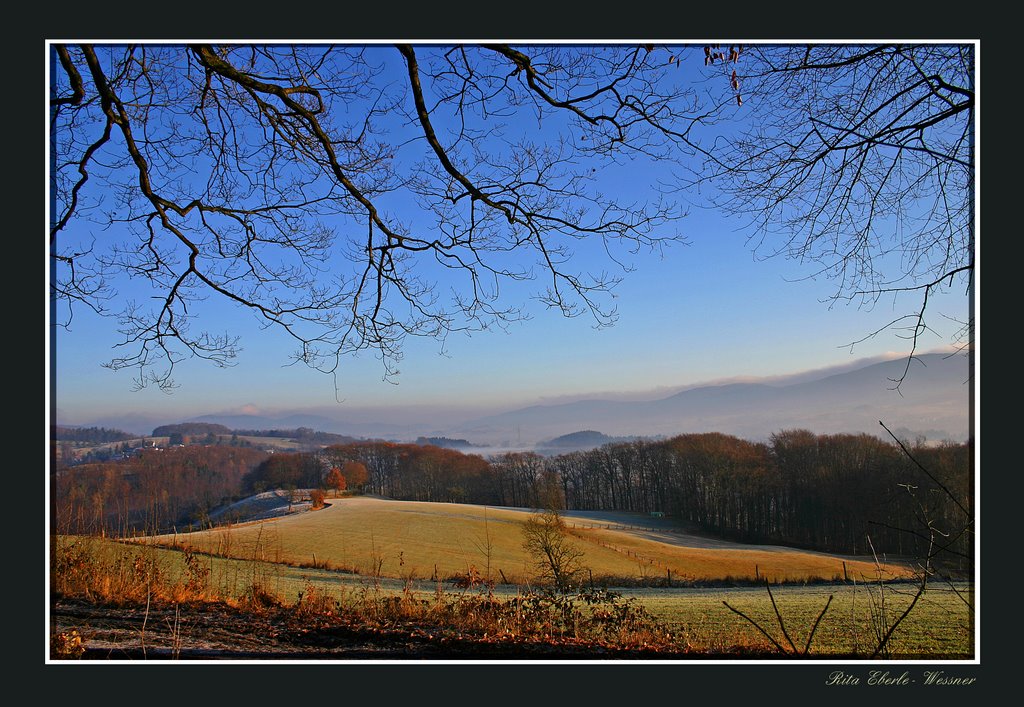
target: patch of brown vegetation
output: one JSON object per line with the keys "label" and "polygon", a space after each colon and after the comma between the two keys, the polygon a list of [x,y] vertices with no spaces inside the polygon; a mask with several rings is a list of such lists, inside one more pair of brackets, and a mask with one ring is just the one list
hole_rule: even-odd
{"label": "patch of brown vegetation", "polygon": [[[311,614],[290,605],[259,609],[222,603],[195,603],[107,604],[78,599],[60,599],[51,607],[51,660],[332,660],[336,661],[416,659],[501,660],[531,659],[556,660],[748,658],[769,652],[750,646],[738,646],[720,653],[690,652],[682,644],[618,644],[611,640],[598,640],[555,633],[535,635],[491,634],[428,621],[424,616],[375,620],[348,611]],[[81,651],[76,655],[61,654],[56,636],[80,635]]]}

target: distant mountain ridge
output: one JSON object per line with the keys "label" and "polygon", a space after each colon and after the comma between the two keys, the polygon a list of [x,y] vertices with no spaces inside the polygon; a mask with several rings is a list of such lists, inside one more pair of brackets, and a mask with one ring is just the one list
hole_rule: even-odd
{"label": "distant mountain ridge", "polygon": [[456,430],[467,437],[492,437],[513,434],[518,438],[535,440],[585,429],[598,429],[607,434],[619,436],[675,435],[690,432],[721,432],[759,441],[782,429],[805,428],[819,434],[864,432],[884,435],[879,420],[891,427],[942,432],[953,441],[963,441],[970,435],[970,406],[971,394],[969,362],[965,355],[925,354],[915,357],[899,390],[894,390],[907,365],[907,359],[890,360],[804,382],[787,384],[737,383],[692,388],[654,401],[585,400],[555,405],[538,405],[477,419]]}
{"label": "distant mountain ridge", "polygon": [[608,444],[629,441],[636,439],[635,437],[613,437],[594,430],[581,430],[537,443],[536,448],[540,453],[557,454],[573,451],[584,451]]}
{"label": "distant mountain ridge", "polygon": [[411,426],[372,422],[354,423],[336,420],[323,415],[295,414],[280,416],[241,414],[208,414],[191,418],[191,421],[218,423],[233,429],[287,429],[310,428],[316,431],[347,435],[353,437],[362,437],[385,438],[407,436]]}
{"label": "distant mountain ridge", "polygon": [[598,430],[609,438],[672,436],[692,432],[720,432],[759,441],[783,429],[804,428],[819,434],[864,432],[884,436],[878,422],[883,421],[890,429],[959,441],[967,440],[971,427],[970,412],[972,391],[968,358],[962,354],[923,354],[914,358],[899,392],[892,389],[907,367],[907,358],[877,362],[831,374],[801,374],[798,382],[744,382],[692,387],[655,400],[590,399],[558,404],[540,404],[451,424],[432,418],[427,410],[420,421],[406,412],[403,425],[390,421],[388,410],[347,419],[298,411],[273,415],[233,414],[207,414],[175,419],[155,419],[158,413],[109,416],[90,424],[148,435],[157,425],[188,422],[217,423],[233,430],[309,429],[352,437],[412,441],[419,437],[461,439],[476,445],[523,449],[577,432]]}

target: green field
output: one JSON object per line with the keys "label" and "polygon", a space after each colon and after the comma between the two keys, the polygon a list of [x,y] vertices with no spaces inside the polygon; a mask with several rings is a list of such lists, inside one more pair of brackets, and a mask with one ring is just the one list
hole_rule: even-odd
{"label": "green field", "polygon": [[[193,577],[199,564],[205,592],[215,598],[242,598],[256,586],[288,604],[312,593],[353,606],[395,595],[427,601],[445,594],[446,601],[477,595],[484,587],[458,588],[455,581],[469,572],[494,581],[493,595],[507,599],[528,593],[537,576],[533,560],[522,548],[522,522],[529,517],[528,511],[457,504],[405,502],[368,497],[329,498],[325,509],[189,533],[135,539],[132,543],[94,542],[109,559],[121,556],[121,573],[143,556],[170,585],[183,585],[190,579],[183,550],[190,549]],[[572,542],[583,552],[584,581],[605,584],[648,611],[690,651],[772,651],[772,641],[747,620],[725,606],[724,601],[754,621],[789,650],[767,590],[752,581],[767,578],[790,638],[801,653],[816,619],[832,595],[832,601],[816,629],[810,655],[866,656],[876,644],[880,593],[874,562],[775,546],[742,545],[683,532],[666,521],[627,514],[565,515]],[[958,585],[959,594],[934,582],[890,640],[895,657],[969,658],[974,652],[973,585]],[[908,581],[885,584],[885,623],[889,626],[910,602],[915,585]],[[889,563],[886,578],[910,574],[906,567]]]}
{"label": "green field", "polygon": [[[727,649],[729,644],[767,646],[771,643],[751,624],[727,608],[723,601],[753,619],[780,643],[788,648],[767,592],[758,586],[674,591],[637,589],[630,592],[652,613],[667,624],[679,628],[694,645],[715,649]],[[832,597],[831,601],[814,634],[810,654],[861,654],[878,644],[872,621],[872,604],[877,608],[878,586],[858,584],[778,586],[772,592],[790,637],[799,650],[803,650],[815,620]],[[892,637],[890,648],[895,657],[910,656],[967,658],[972,655],[974,642],[974,614],[964,601],[974,604],[973,586],[958,583],[955,591],[947,585],[933,583]],[[890,622],[899,616],[909,604],[917,587],[911,584],[887,585],[885,592],[886,613]]]}
{"label": "green field", "polygon": [[[762,587],[623,588],[614,590],[642,606],[693,651],[729,651],[737,648],[771,650],[771,643],[751,624],[724,606],[723,601],[752,618],[788,649],[767,591]],[[441,590],[448,598],[472,597],[483,589],[457,589],[452,583],[367,577],[340,571],[293,566],[257,559],[229,559],[205,555],[197,556],[206,576],[210,597],[243,597],[255,585],[291,604],[314,586],[317,592],[345,604],[359,604],[375,598],[401,595],[430,601]],[[832,595],[832,601],[816,630],[810,656],[865,655],[877,641],[872,624],[872,607],[877,608],[878,587],[866,584],[838,583],[773,586],[772,593],[792,640],[802,652],[813,623]],[[973,610],[964,603],[975,604],[972,585],[957,584],[959,595],[948,587],[934,582],[890,641],[894,657],[965,659],[974,654]],[[188,574],[182,551],[93,539],[81,541],[89,544],[97,565],[131,567],[135,558],[144,557],[168,585],[186,583]],[[901,583],[885,586],[886,613],[890,622],[908,605],[914,585]],[[525,586],[497,585],[493,594],[507,599],[528,590]]]}
{"label": "green field", "polygon": [[[521,524],[529,516],[528,512],[471,505],[396,501],[365,497],[331,499],[325,509],[259,522],[220,527],[186,534],[166,535],[145,539],[154,544],[190,547],[201,552],[244,559],[342,569],[368,576],[410,579],[442,579],[467,573],[472,568],[498,582],[527,584],[537,577],[532,558],[523,550]],[[678,584],[726,580],[768,580],[776,583],[877,577],[874,562],[773,546],[701,546],[700,542],[678,545],[649,538],[641,531],[614,525],[594,527],[569,523],[573,543],[583,552],[583,563],[595,580],[625,583],[647,583],[664,578]],[[887,577],[908,574],[904,567],[890,563],[885,569]]]}

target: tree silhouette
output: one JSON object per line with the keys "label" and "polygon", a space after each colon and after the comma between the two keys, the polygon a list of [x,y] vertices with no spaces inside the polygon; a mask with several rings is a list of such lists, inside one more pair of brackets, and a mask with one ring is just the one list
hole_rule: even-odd
{"label": "tree silhouette", "polygon": [[[512,46],[194,45],[54,45],[52,49],[51,125],[53,207],[50,240],[55,269],[51,290],[66,326],[79,306],[116,317],[124,338],[109,368],[136,370],[135,386],[174,387],[173,366],[188,356],[230,366],[240,351],[236,335],[193,330],[198,301],[210,297],[233,304],[295,340],[294,359],[332,374],[342,357],[364,350],[376,351],[388,376],[394,375],[407,336],[433,337],[503,325],[523,317],[520,304],[501,300],[499,288],[520,281],[540,279],[539,300],[569,317],[590,313],[599,326],[614,321],[615,312],[604,297],[619,278],[604,271],[573,267],[574,244],[592,241],[617,261],[630,249],[655,248],[682,238],[670,225],[682,212],[660,198],[637,204],[601,192],[601,168],[625,157],[664,157],[689,145],[688,129],[700,119],[685,91],[664,84],[665,56],[637,46]],[[148,285],[136,300],[116,291],[127,278]]]}
{"label": "tree silhouette", "polygon": [[522,524],[523,540],[523,548],[530,556],[541,578],[552,584],[557,591],[564,592],[570,589],[577,581],[583,569],[582,560],[584,553],[573,541],[563,520],[556,510],[545,510],[533,514]]}
{"label": "tree silhouette", "polygon": [[[238,335],[196,328],[206,298],[235,306],[295,341],[294,360],[333,374],[346,356],[372,350],[392,378],[408,337],[433,337],[506,325],[526,316],[518,283],[539,282],[533,296],[565,316],[591,315],[598,326],[615,322],[609,296],[636,251],[684,241],[677,227],[685,188],[701,186],[701,198],[752,219],[758,253],[796,257],[836,284],[834,300],[870,305],[906,294],[915,299],[885,327],[905,327],[913,351],[925,328],[930,297],[952,286],[969,293],[974,283],[975,45],[922,43],[910,45],[503,45],[51,45],[51,246],[56,323],[67,326],[81,306],[117,319],[122,337],[109,368],[135,370],[135,385],[172,388],[175,363],[191,356],[230,366],[239,354]],[[638,200],[605,190],[606,168],[629,164],[637,181],[648,177],[644,165],[670,161],[689,171],[677,184],[649,183],[651,198]],[[607,268],[588,260],[601,251]],[[972,321],[960,322],[969,342]]]}
{"label": "tree silhouette", "polygon": [[[716,65],[723,74],[717,84],[736,94],[753,118],[748,129],[708,154],[692,183],[715,183],[710,197],[718,207],[747,217],[756,229],[751,240],[758,254],[792,258],[813,267],[810,277],[825,277],[835,285],[831,301],[869,307],[892,301],[897,312],[887,325],[862,337],[855,344],[888,329],[898,329],[909,342],[908,368],[921,335],[928,329],[929,302],[938,293],[955,288],[969,298],[974,284],[976,136],[975,45],[923,43],[880,45],[848,44],[786,45],[750,45],[740,53],[718,51]],[[967,349],[973,338],[973,317],[958,321],[957,342]]]}

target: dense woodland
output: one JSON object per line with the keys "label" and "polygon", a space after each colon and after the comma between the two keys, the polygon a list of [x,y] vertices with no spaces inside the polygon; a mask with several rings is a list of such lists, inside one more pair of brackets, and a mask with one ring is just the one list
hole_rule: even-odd
{"label": "dense woodland", "polygon": [[264,451],[227,445],[196,446],[165,449],[142,449],[128,458],[55,469],[51,476],[51,525],[56,532],[127,534],[140,531],[161,530],[201,522],[209,510],[238,497],[244,476],[267,456]]}
{"label": "dense woodland", "polygon": [[175,435],[185,435],[193,437],[200,437],[210,435],[216,436],[221,435],[231,435],[232,431],[224,425],[214,423],[194,422],[180,423],[160,426],[154,429],[152,433],[154,437],[159,437]]}
{"label": "dense woodland", "polygon": [[56,441],[97,444],[124,441],[138,437],[116,429],[110,429],[102,427],[74,427],[55,425],[51,428],[52,439]]}
{"label": "dense woodland", "polygon": [[261,430],[237,429],[233,431],[234,435],[242,437],[263,437],[292,439],[305,442],[312,442],[326,444],[335,444],[355,441],[351,436],[319,431],[306,427],[300,427],[293,429],[281,429]]}
{"label": "dense woodland", "polygon": [[775,433],[767,443],[757,443],[718,433],[686,434],[665,440],[612,443],[591,450],[548,456],[527,452],[484,457],[430,445],[367,441],[328,445],[316,452],[271,454],[255,449],[218,445],[142,451],[128,459],[59,469],[53,478],[55,527],[76,532],[121,532],[201,525],[210,509],[244,495],[274,488],[324,488],[341,473],[345,489],[405,500],[470,503],[520,507],[558,506],[570,509],[658,512],[726,537],[753,542],[776,542],[840,553],[869,554],[873,548],[898,555],[921,554],[925,540],[921,532],[928,522],[955,533],[944,540],[946,559],[955,563],[971,557],[974,536],[962,531],[973,514],[973,453],[972,444],[910,445],[906,452],[893,442],[863,434],[818,435],[802,429]]}

